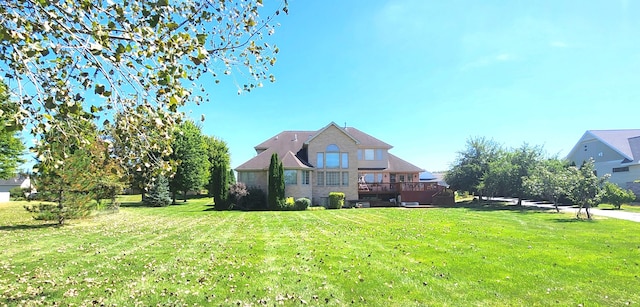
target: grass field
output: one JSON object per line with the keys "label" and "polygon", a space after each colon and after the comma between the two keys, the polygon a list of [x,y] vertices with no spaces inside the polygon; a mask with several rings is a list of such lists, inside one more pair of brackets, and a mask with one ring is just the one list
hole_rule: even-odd
{"label": "grass field", "polygon": [[0,305],[100,305],[139,306],[160,305],[341,305],[392,306],[447,305],[554,305],[615,306],[640,304],[640,223],[612,219],[576,220],[570,215],[498,205],[432,209],[355,209],[291,212],[215,212],[207,205],[208,199],[199,199],[164,208],[147,208],[128,198],[118,214],[98,214],[91,219],[70,221],[70,225],[60,228],[32,220],[20,202],[0,203]]}

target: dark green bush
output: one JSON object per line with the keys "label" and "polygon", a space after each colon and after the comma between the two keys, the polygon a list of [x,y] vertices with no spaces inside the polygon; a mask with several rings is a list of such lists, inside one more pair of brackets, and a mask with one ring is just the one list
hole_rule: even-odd
{"label": "dark green bush", "polygon": [[329,204],[328,208],[331,209],[340,209],[342,208],[344,204],[345,194],[341,192],[330,192],[329,195]]}
{"label": "dark green bush", "polygon": [[310,205],[311,204],[311,200],[307,198],[299,198],[295,200],[294,210],[299,211],[303,211],[307,209]]}
{"label": "dark green bush", "polygon": [[240,209],[245,210],[267,210],[267,200],[265,192],[261,189],[256,187],[248,187],[247,190],[247,194],[243,197],[242,202],[242,206],[239,206]]}

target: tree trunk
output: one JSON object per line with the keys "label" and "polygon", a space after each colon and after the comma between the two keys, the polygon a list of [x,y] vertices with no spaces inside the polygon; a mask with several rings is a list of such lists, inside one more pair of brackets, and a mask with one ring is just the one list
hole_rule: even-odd
{"label": "tree trunk", "polygon": [[560,212],[558,205],[558,198],[556,197],[554,198],[553,199],[554,205],[557,213],[561,213]]}
{"label": "tree trunk", "polygon": [[577,210],[576,218],[580,219],[578,218],[580,218],[580,214],[583,206],[581,203],[579,206],[578,212]]}
{"label": "tree trunk", "polygon": [[520,197],[518,197],[517,205],[520,206],[522,206],[522,198]]}
{"label": "tree trunk", "polygon": [[587,219],[591,220],[592,217],[591,216],[589,208],[590,208],[589,206],[585,206],[585,210],[587,217]]}
{"label": "tree trunk", "polygon": [[183,191],[183,202],[187,202],[187,192],[185,191]]}
{"label": "tree trunk", "polygon": [[172,191],[171,194],[172,192],[172,204],[175,205],[176,203],[176,191]]}

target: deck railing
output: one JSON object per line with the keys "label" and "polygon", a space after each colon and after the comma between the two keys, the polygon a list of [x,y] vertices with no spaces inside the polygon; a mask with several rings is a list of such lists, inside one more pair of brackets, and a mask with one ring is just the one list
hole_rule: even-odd
{"label": "deck railing", "polygon": [[432,191],[441,189],[442,187],[438,186],[437,183],[427,182],[401,182],[397,183],[359,183],[359,191],[364,193],[368,192],[375,193],[398,193],[404,191]]}

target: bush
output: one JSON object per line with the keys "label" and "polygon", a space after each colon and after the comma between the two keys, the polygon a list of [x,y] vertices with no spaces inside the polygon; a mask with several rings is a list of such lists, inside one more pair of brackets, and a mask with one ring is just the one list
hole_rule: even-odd
{"label": "bush", "polygon": [[329,195],[329,209],[340,209],[342,208],[344,204],[345,194],[341,192],[330,192]]}
{"label": "bush", "polygon": [[294,210],[299,211],[303,211],[307,209],[310,205],[311,204],[311,200],[307,198],[297,198],[299,199],[295,200]]}
{"label": "bush", "polygon": [[267,202],[266,195],[262,189],[255,187],[251,187],[247,189],[247,194],[243,197],[242,202],[242,206],[238,207],[244,210],[267,210]]}
{"label": "bush", "polygon": [[28,189],[24,189],[20,187],[15,187],[11,189],[10,188],[9,194],[10,192],[10,198],[13,200],[17,201],[21,200],[25,200],[25,192],[29,191]]}
{"label": "bush", "polygon": [[293,211],[295,208],[295,201],[293,197],[288,197],[283,200],[279,200],[278,202],[280,211]]}
{"label": "bush", "polygon": [[322,206],[310,206],[312,207],[308,207],[307,210],[312,211],[317,211],[326,210],[326,208]]}

